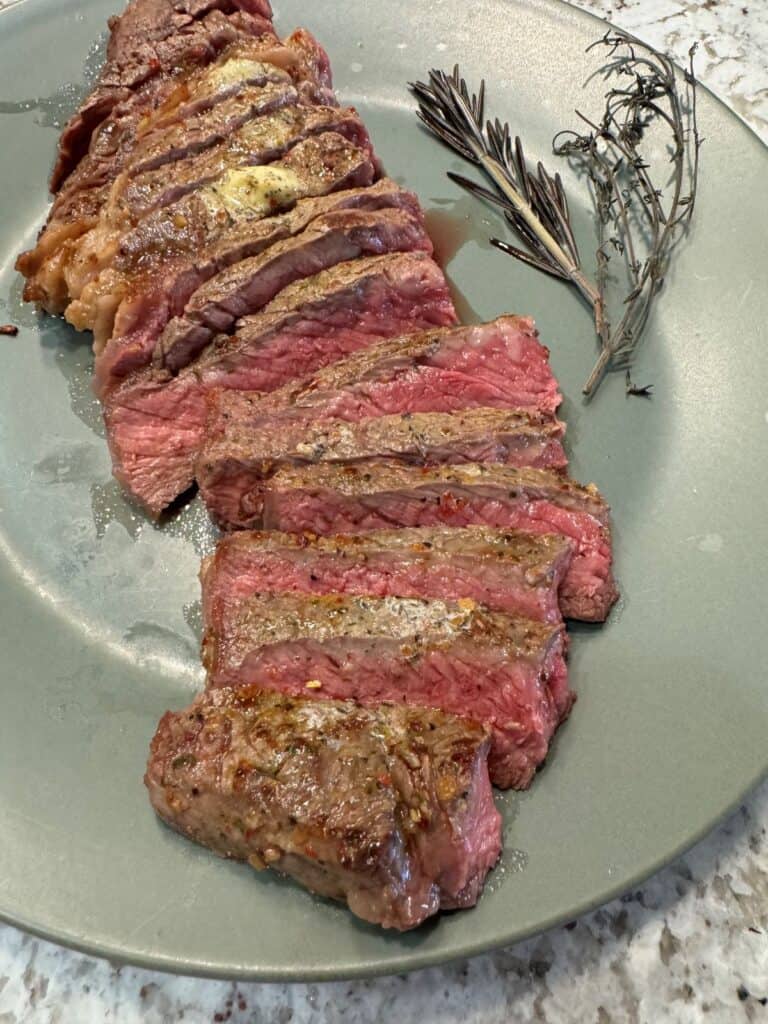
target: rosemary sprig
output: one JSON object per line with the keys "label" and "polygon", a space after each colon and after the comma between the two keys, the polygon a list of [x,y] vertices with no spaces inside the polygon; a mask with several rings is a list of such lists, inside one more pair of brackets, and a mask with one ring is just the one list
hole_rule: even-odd
{"label": "rosemary sprig", "polygon": [[[682,96],[671,60],[650,47],[612,30],[588,49],[605,46],[609,56],[599,72],[610,85],[602,118],[597,124],[577,112],[587,130],[559,132],[552,143],[555,154],[567,157],[589,179],[597,223],[596,273],[594,281],[585,273],[571,225],[570,214],[560,175],[551,175],[539,161],[534,170],[527,163],[521,141],[512,135],[508,124],[484,119],[485,82],[476,94],[470,91],[456,66],[451,75],[439,70],[430,71],[428,83],[413,83],[422,123],[456,152],[482,170],[492,188],[450,171],[448,177],[475,195],[500,207],[523,248],[493,237],[490,241],[499,249],[541,271],[570,283],[591,307],[600,348],[598,359],[583,389],[588,397],[595,392],[609,366],[628,366],[669,265],[672,252],[691,220],[695,203],[701,141],[698,133],[692,47]],[[670,202],[654,183],[643,151],[652,127],[665,130],[672,166]],[[612,328],[607,315],[608,263],[617,255],[622,258],[627,284],[616,327]]]}
{"label": "rosemary sprig", "polygon": [[484,123],[485,83],[481,82],[479,94],[470,94],[457,65],[450,76],[440,70],[431,70],[428,83],[413,83],[411,87],[419,103],[418,116],[428,128],[464,158],[480,167],[496,190],[490,190],[460,175],[448,171],[448,177],[475,194],[502,207],[506,218],[529,250],[524,251],[498,239],[491,239],[494,245],[539,269],[574,283],[590,302],[595,301],[598,293],[582,272],[578,251],[571,227],[567,203],[560,176],[551,177],[540,163],[534,175],[528,168],[520,139],[512,141],[509,126],[498,121]]}

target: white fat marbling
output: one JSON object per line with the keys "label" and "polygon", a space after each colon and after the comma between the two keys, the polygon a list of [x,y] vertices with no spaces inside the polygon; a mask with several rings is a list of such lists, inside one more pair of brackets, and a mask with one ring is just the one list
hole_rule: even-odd
{"label": "white fat marbling", "polygon": [[[114,965],[75,954],[0,925],[0,1024],[103,1024],[106,1020],[127,1024],[213,1024],[306,1024],[310,1022],[455,1024],[662,1024],[768,1022],[768,786],[766,782],[732,818],[680,860],[631,893],[572,924],[500,952],[455,965],[390,979],[322,985],[240,985],[166,976]],[[768,135],[768,0],[580,0],[580,5],[682,58],[692,39],[700,42],[697,68],[700,78],[725,100],[765,139]],[[696,539],[704,553],[721,551],[723,538],[710,535]]]}

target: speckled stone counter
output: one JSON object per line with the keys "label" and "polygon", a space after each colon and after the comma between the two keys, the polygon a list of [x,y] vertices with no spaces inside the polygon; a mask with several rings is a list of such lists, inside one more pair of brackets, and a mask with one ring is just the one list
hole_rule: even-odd
{"label": "speckled stone counter", "polygon": [[[569,925],[500,952],[443,968],[368,982],[303,985],[234,984],[160,975],[87,958],[0,925],[0,1024],[101,1024],[112,1021],[122,1024],[213,1024],[305,1024],[309,1022],[456,1024],[606,1024],[710,1021],[715,1024],[768,1020],[768,783],[764,783],[734,816],[686,855],[640,888]],[[693,39],[700,42],[697,68],[700,78],[725,100],[764,138],[768,140],[768,0],[581,0],[579,5],[682,57]]]}

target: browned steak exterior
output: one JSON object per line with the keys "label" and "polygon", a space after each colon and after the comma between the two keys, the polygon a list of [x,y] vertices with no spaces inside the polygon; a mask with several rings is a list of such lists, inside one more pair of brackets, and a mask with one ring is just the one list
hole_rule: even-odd
{"label": "browned steak exterior", "polygon": [[468,598],[491,609],[540,621],[560,623],[558,591],[572,556],[572,541],[555,535],[534,535],[481,527],[374,530],[366,534],[325,537],[268,532],[241,531],[224,537],[204,563],[201,572],[204,626],[214,624],[224,603],[266,592],[320,595],[335,593],[364,596],[420,597],[453,600]]}
{"label": "browned steak exterior", "polygon": [[200,696],[187,711],[165,714],[154,737],[145,779],[154,809],[174,828],[225,857],[246,861],[259,870],[267,865],[325,896],[346,902],[354,913],[370,922],[403,930],[414,927],[441,909],[473,906],[500,849],[500,817],[493,804],[487,773],[488,738],[482,727],[436,711],[397,706],[363,709],[351,703],[293,698],[249,688],[236,692],[225,689]]}

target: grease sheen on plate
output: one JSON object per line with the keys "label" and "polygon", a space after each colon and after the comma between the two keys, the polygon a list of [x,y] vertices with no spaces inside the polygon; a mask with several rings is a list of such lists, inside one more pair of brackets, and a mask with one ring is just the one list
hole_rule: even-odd
{"label": "grease sheen on plate", "polygon": [[[1,230],[0,320],[19,323],[19,337],[2,339],[3,385],[0,395],[0,643],[3,653],[3,713],[0,722],[0,825],[4,838],[0,891],[0,914],[10,921],[92,952],[187,972],[290,979],[400,971],[500,945],[574,915],[635,883],[709,828],[764,773],[768,699],[762,671],[768,644],[762,622],[766,430],[764,240],[768,224],[764,148],[727,110],[703,93],[700,126],[706,138],[697,225],[674,270],[643,345],[637,375],[655,382],[653,402],[626,401],[622,381],[607,381],[591,408],[581,407],[578,388],[594,356],[589,321],[567,290],[493,252],[485,245],[487,210],[469,202],[442,174],[453,159],[416,125],[405,83],[458,59],[470,80],[485,76],[499,111],[526,140],[531,158],[548,156],[551,136],[572,119],[572,106],[587,70],[582,49],[603,31],[594,19],[553,3],[480,3],[460,22],[449,0],[368,10],[350,5],[277,3],[275,20],[283,32],[305,22],[329,48],[341,98],[359,106],[389,173],[418,192],[426,208],[474,222],[446,269],[479,318],[514,311],[534,314],[565,393],[573,476],[597,481],[614,509],[616,558],[624,602],[604,629],[575,628],[571,672],[580,701],[550,763],[528,795],[503,797],[506,847],[519,851],[520,872],[501,867],[476,911],[450,916],[407,936],[385,935],[287,883],[219,861],[162,829],[147,807],[141,777],[148,742],[162,710],[185,705],[199,684],[195,625],[199,558],[212,536],[198,507],[159,529],[128,507],[112,484],[95,401],[89,398],[90,340],[21,308],[12,259],[33,239],[47,205],[43,174],[52,159],[56,124],[71,110],[89,51],[113,7],[101,0],[63,8],[44,0],[25,0],[0,16],[0,125],[15,144],[0,151],[5,210]],[[728,185],[725,169],[736,162],[748,208]],[[586,207],[575,218],[585,239],[590,231]],[[599,103],[599,85],[579,105]]]}

